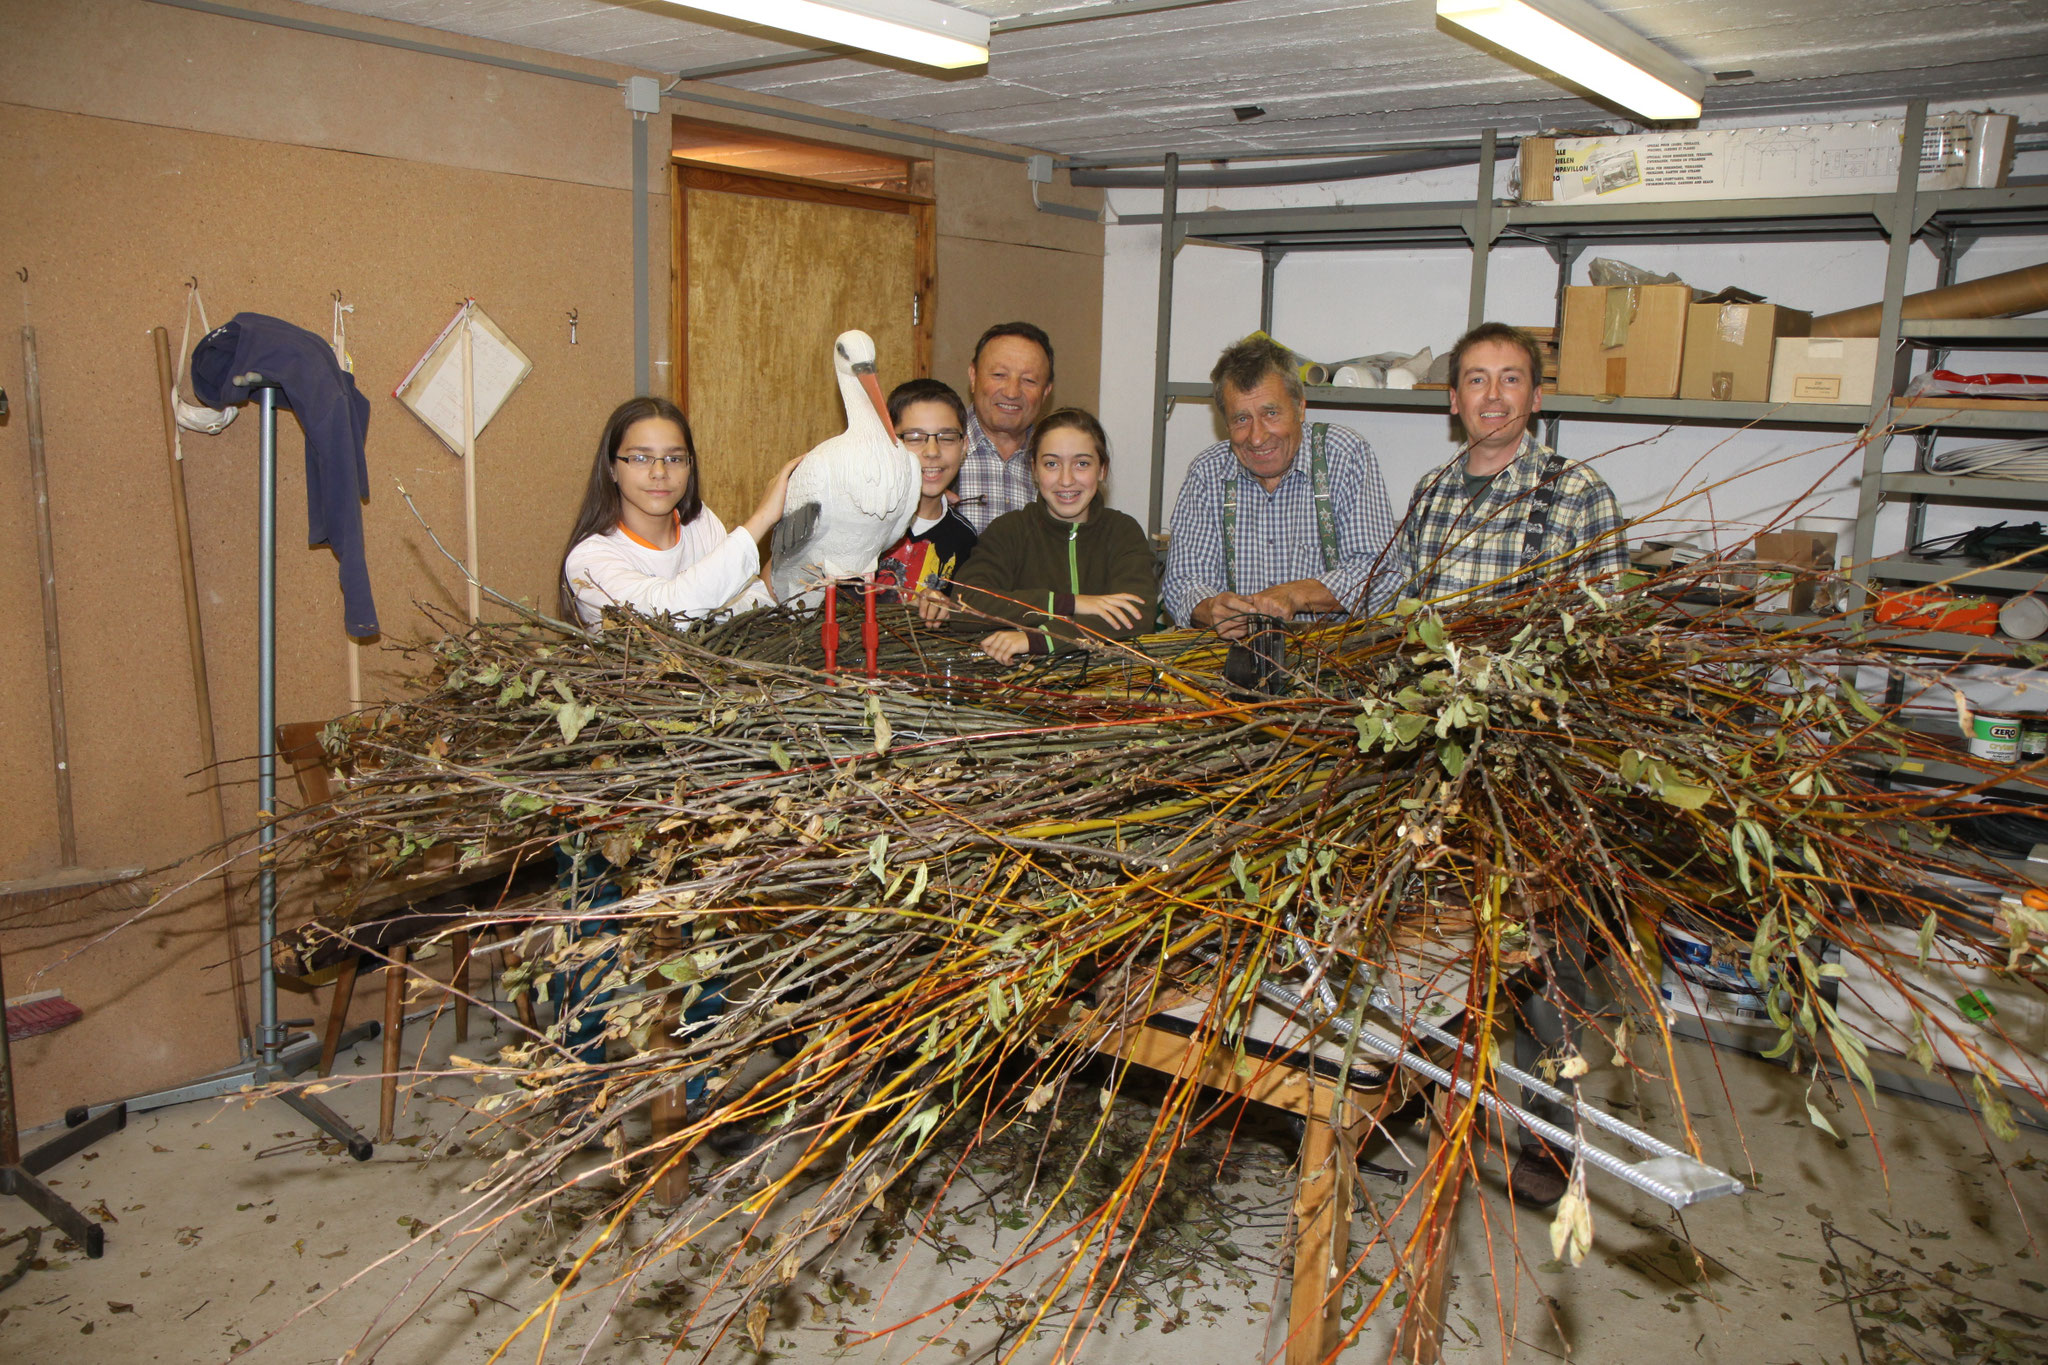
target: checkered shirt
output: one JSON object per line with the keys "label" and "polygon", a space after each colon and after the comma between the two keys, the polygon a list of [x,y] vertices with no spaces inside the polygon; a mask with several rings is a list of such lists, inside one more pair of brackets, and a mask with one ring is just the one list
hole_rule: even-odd
{"label": "checkered shirt", "polygon": [[1559,474],[1540,551],[1532,558],[1526,551],[1526,514],[1551,452],[1525,431],[1520,452],[1477,497],[1467,500],[1462,481],[1467,447],[1418,482],[1401,532],[1406,558],[1415,575],[1405,595],[1442,601],[1468,595],[1502,595],[1519,590],[1525,569],[1548,579],[1597,578],[1627,568],[1626,521],[1609,486],[1581,463],[1567,463]]}
{"label": "checkered shirt", "polygon": [[1013,457],[1004,461],[972,408],[967,419],[967,447],[954,485],[960,499],[956,509],[980,535],[997,516],[1029,505],[1038,496],[1028,451],[1030,431],[1023,433],[1023,443]]}
{"label": "checkered shirt", "polygon": [[1325,449],[1338,550],[1337,563],[1324,569],[1310,471],[1311,434],[1305,426],[1296,459],[1271,494],[1243,468],[1226,440],[1206,448],[1192,462],[1175,507],[1162,599],[1177,622],[1187,626],[1198,603],[1229,590],[1225,563],[1222,509],[1225,482],[1236,479],[1235,592],[1246,596],[1277,585],[1312,578],[1321,581],[1337,601],[1377,613],[1391,604],[1408,574],[1395,543],[1391,508],[1376,458],[1365,440],[1349,428],[1332,425],[1327,430]]}

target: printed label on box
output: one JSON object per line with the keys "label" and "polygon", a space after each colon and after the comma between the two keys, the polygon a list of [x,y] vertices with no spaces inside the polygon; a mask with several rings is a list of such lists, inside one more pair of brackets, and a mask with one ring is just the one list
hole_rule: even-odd
{"label": "printed label on box", "polygon": [[1796,375],[1793,382],[1793,397],[1799,400],[1822,402],[1840,402],[1843,380],[1837,375]]}

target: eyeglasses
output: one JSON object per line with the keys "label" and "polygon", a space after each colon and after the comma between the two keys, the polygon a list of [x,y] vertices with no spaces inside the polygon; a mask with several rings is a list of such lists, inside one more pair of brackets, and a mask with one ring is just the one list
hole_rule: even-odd
{"label": "eyeglasses", "polygon": [[898,440],[909,450],[920,453],[935,441],[942,449],[956,449],[964,443],[966,433],[959,429],[948,429],[936,432],[928,432],[920,430],[898,432]]}
{"label": "eyeglasses", "polygon": [[616,454],[611,457],[615,461],[643,468],[656,465],[664,466],[672,470],[679,470],[689,464],[689,457],[685,455],[650,455],[639,451],[628,454]]}

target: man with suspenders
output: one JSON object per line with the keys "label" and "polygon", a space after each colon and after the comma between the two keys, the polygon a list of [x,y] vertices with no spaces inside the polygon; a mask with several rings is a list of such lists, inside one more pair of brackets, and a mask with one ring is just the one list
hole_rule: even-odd
{"label": "man with suspenders", "polygon": [[[1418,481],[1401,531],[1403,550],[1414,576],[1405,594],[1433,603],[1513,595],[1545,581],[1598,580],[1627,568],[1625,522],[1610,487],[1583,465],[1566,461],[1536,441],[1528,427],[1541,406],[1541,351],[1527,333],[1500,323],[1485,323],[1462,336],[1451,351],[1450,408],[1468,438],[1451,460]],[[1514,1040],[1515,1062],[1526,1071],[1559,1064],[1576,1052],[1575,1027],[1566,1014],[1586,1009],[1585,952],[1593,927],[1581,920],[1563,929],[1546,954],[1551,990],[1533,989],[1523,1001]],[[1547,1209],[1564,1194],[1571,1158],[1523,1130],[1508,1186],[1517,1203]],[[1524,1107],[1567,1130],[1575,1124],[1568,1107],[1530,1096]],[[1559,1074],[1554,1084],[1569,1092],[1575,1083]]]}
{"label": "man with suspenders", "polygon": [[1200,452],[1191,464],[1176,505],[1161,598],[1177,623],[1213,628],[1230,639],[1244,636],[1257,617],[1285,620],[1375,612],[1391,605],[1407,576],[1393,541],[1391,508],[1375,456],[1362,438],[1345,427],[1305,424],[1305,396],[1291,353],[1260,333],[1227,347],[1211,373],[1212,391],[1230,437]]}

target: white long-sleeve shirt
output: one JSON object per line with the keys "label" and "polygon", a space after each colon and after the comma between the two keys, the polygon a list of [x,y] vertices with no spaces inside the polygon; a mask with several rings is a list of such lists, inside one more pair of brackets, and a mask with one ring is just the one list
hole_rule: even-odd
{"label": "white long-sleeve shirt", "polygon": [[666,613],[685,618],[699,618],[725,607],[740,609],[772,604],[772,598],[758,579],[759,547],[744,527],[729,533],[715,513],[705,506],[691,522],[678,525],[675,545],[661,550],[618,525],[611,531],[586,537],[569,552],[564,568],[585,626],[599,627],[603,607],[624,604],[646,614]]}

